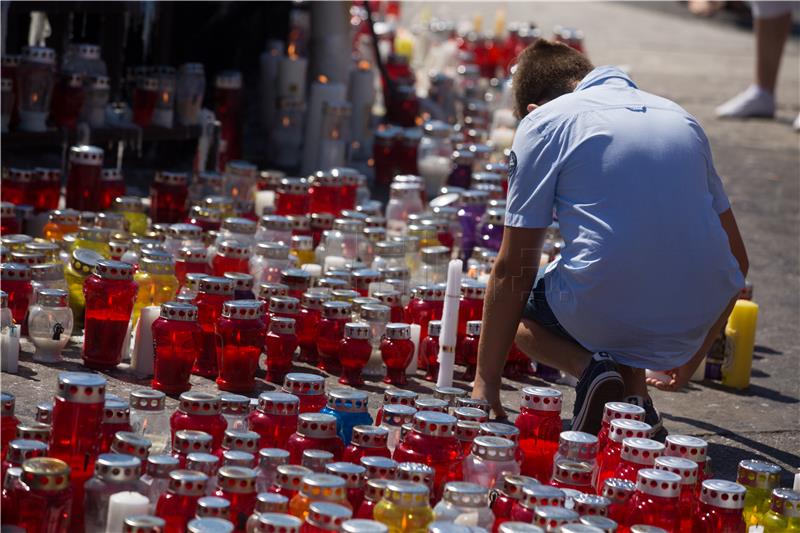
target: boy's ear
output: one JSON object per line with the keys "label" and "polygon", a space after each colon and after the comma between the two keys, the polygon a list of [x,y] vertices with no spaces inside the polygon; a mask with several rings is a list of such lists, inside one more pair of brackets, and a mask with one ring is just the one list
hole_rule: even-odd
{"label": "boy's ear", "polygon": [[538,105],[531,103],[527,105],[527,112],[529,113],[539,107]]}

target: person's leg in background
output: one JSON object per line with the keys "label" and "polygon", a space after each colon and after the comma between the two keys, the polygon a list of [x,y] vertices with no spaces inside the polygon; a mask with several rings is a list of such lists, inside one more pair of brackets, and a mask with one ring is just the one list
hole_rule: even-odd
{"label": "person's leg in background", "polygon": [[724,118],[773,117],[775,112],[775,95],[776,83],[784,47],[792,26],[792,10],[798,6],[797,2],[758,2],[751,3],[753,13],[756,48],[756,58],[754,83],[744,91],[721,105],[716,110],[717,116]]}

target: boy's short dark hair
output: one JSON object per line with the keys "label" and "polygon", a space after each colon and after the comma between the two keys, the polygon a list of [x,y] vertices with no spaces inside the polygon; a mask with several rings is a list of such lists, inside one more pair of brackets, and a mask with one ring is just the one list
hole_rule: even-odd
{"label": "boy's short dark hair", "polygon": [[527,106],[532,103],[539,105],[574,90],[574,86],[594,68],[586,56],[564,44],[543,39],[539,39],[524,50],[518,57],[512,83],[516,114],[521,118],[527,115]]}

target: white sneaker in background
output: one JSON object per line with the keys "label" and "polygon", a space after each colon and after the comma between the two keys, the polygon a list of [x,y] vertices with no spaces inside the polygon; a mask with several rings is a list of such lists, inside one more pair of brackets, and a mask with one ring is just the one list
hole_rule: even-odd
{"label": "white sneaker in background", "polygon": [[763,89],[755,85],[751,85],[746,90],[716,108],[716,115],[721,118],[771,117],[775,115],[775,100],[774,95]]}
{"label": "white sneaker in background", "polygon": [[796,131],[800,132],[800,114],[799,112],[793,123],[793,129]]}

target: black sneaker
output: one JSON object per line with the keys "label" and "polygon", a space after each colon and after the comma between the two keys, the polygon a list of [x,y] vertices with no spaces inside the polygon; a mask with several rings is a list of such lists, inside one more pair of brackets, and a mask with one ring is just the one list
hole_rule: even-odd
{"label": "black sneaker", "polygon": [[652,426],[652,432],[651,439],[661,442],[664,442],[669,433],[667,429],[663,425],[662,417],[649,397],[645,399],[640,396],[629,396],[623,401],[642,407],[645,411],[645,415],[644,422]]}
{"label": "black sneaker", "polygon": [[607,402],[620,401],[624,395],[624,384],[615,362],[604,352],[594,353],[576,387],[576,398],[573,411],[572,430],[585,432],[596,435],[600,429],[604,407]]}

